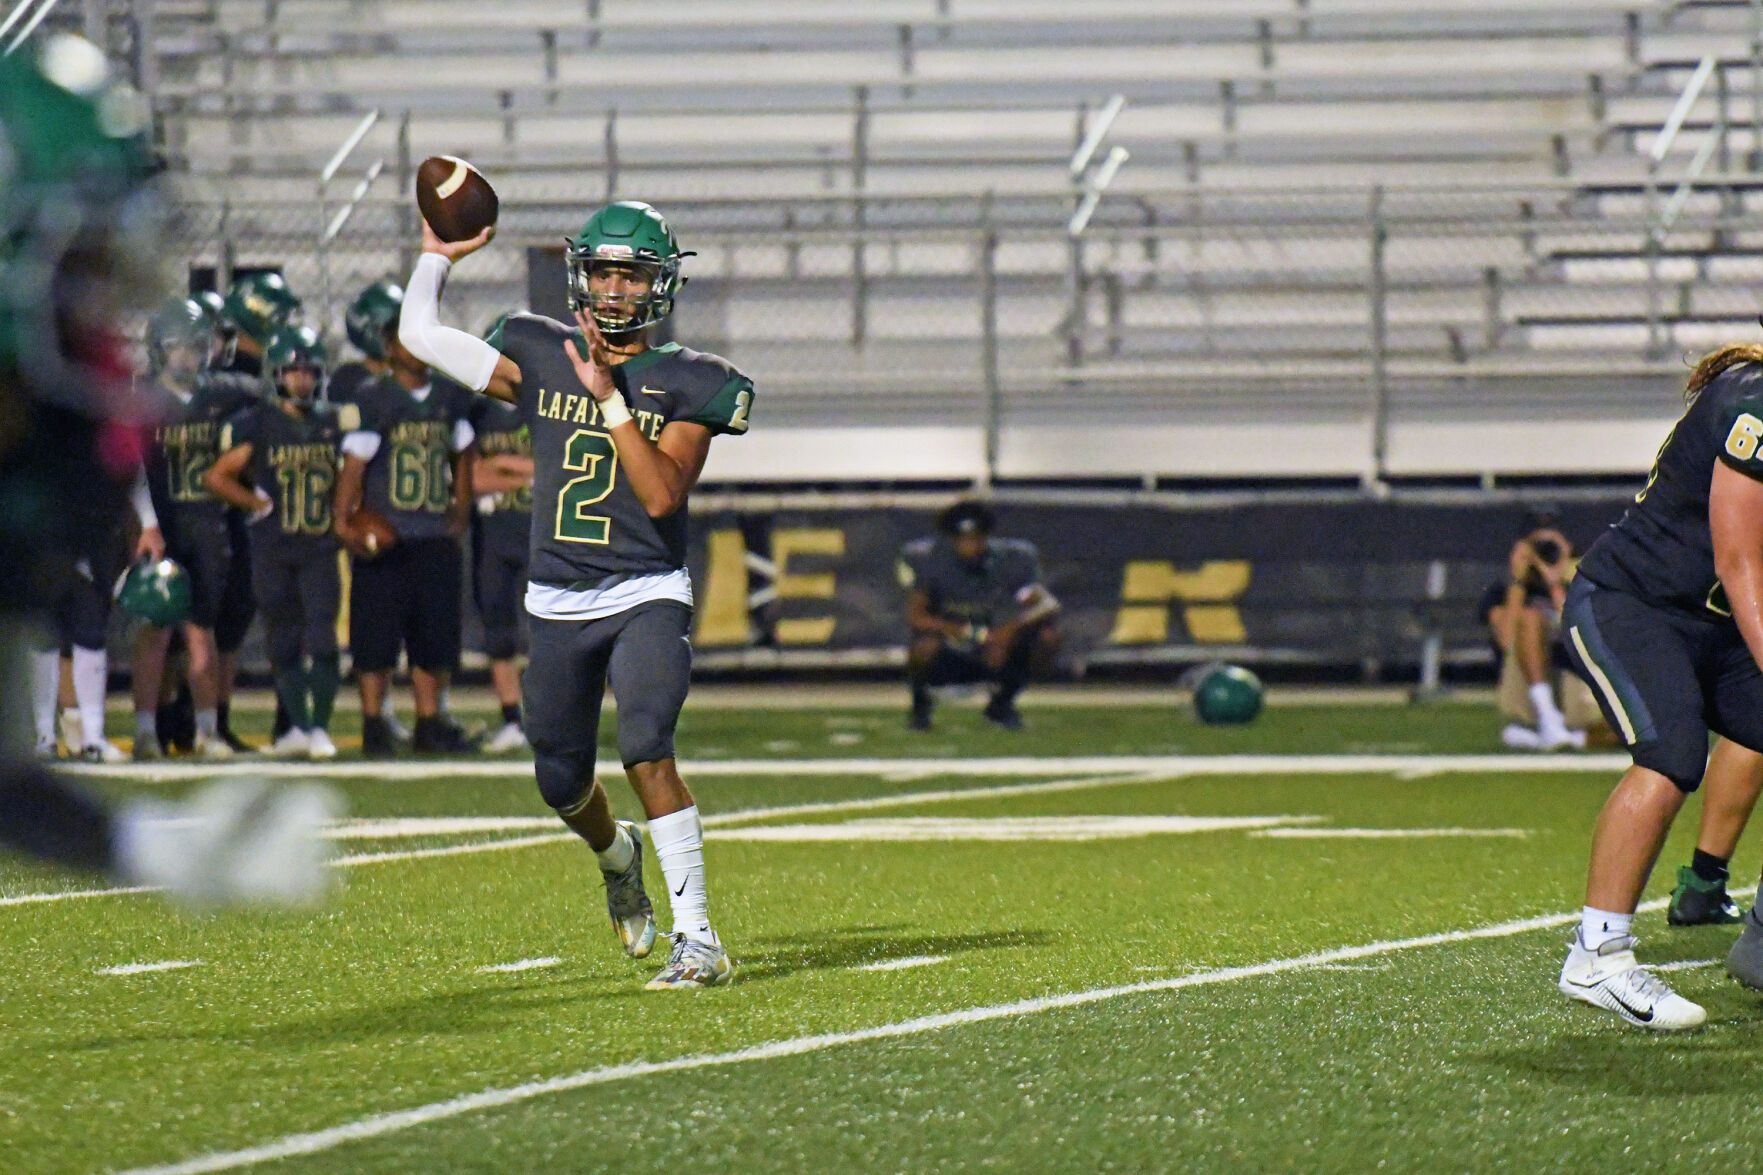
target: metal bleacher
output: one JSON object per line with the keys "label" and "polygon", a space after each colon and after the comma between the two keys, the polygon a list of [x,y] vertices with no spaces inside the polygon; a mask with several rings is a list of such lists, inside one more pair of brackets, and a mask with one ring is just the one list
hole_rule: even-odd
{"label": "metal bleacher", "polygon": [[[447,297],[460,323],[475,327],[526,295],[526,247],[549,246],[607,197],[651,199],[698,252],[676,321],[682,337],[733,357],[760,380],[765,428],[716,456],[712,475],[733,482],[1003,478],[1432,477],[1626,473],[1644,469],[1673,410],[1682,357],[1751,323],[1763,244],[1752,186],[1755,4],[1609,0],[1100,0],[1078,6],[1046,0],[689,0],[657,6],[632,0],[160,0],[143,64],[195,259],[212,265],[282,264],[303,293],[316,289],[317,173],[369,110],[384,111],[344,179],[377,156],[387,167],[327,257],[336,295],[409,264],[411,162],[434,152],[468,156],[490,175],[505,203],[498,246],[459,270]],[[1065,231],[1077,193],[1067,160],[1111,94],[1127,100],[1106,139],[1132,155],[1080,241]],[[1660,200],[1704,136],[1721,131],[1721,152],[1656,250],[1647,244]],[[1660,169],[1646,156],[1695,63],[1712,52],[1721,68]]]}

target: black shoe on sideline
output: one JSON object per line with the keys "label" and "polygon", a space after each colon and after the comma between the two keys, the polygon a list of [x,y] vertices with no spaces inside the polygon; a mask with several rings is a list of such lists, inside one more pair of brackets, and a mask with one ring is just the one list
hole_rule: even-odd
{"label": "black shoe on sideline", "polygon": [[382,716],[364,716],[362,731],[362,750],[364,757],[372,759],[388,759],[395,758],[397,753],[397,741],[389,725]]}
{"label": "black shoe on sideline", "polygon": [[1024,728],[1023,719],[1012,701],[995,699],[984,708],[983,715],[986,721],[1004,730],[1018,731]]}
{"label": "black shoe on sideline", "polygon": [[447,754],[475,754],[479,749],[477,740],[473,739],[452,719],[442,714],[431,718],[417,718],[411,747],[415,753],[424,755]]}

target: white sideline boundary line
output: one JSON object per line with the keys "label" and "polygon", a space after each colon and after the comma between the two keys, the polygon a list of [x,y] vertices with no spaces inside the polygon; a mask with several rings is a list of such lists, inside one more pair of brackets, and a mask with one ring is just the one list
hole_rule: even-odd
{"label": "white sideline boundary line", "polygon": [[[681,762],[680,769],[685,776],[767,775],[772,776],[1044,776],[1068,774],[1151,773],[1167,778],[1198,775],[1235,776],[1269,774],[1387,774],[1421,776],[1443,773],[1604,773],[1625,771],[1632,761],[1625,753],[1589,754],[1383,755],[1203,755],[956,758],[858,758],[706,760]],[[73,775],[160,783],[242,774],[265,778],[366,778],[392,781],[455,778],[531,778],[532,760],[453,759],[432,761],[295,763],[239,761],[68,766],[61,768]],[[604,779],[622,776],[616,767],[599,771]]]}
{"label": "white sideline boundary line", "polygon": [[[664,1061],[640,1061],[597,1068],[547,1080],[487,1090],[405,1110],[374,1115],[323,1130],[287,1135],[273,1142],[239,1150],[212,1153],[177,1163],[126,1170],[115,1175],[206,1175],[329,1150],[348,1143],[378,1137],[475,1112],[500,1108],[548,1095],[649,1076],[796,1056],[849,1044],[914,1036],[964,1025],[1010,1019],[1132,996],[1209,986],[1450,943],[1507,937],[1577,923],[1579,911],[1509,921],[1484,927],[1364,944],[1251,965],[1203,970],[1176,977],[970,1008],[846,1032],[803,1036],[721,1053],[692,1055]],[[1664,909],[1666,898],[1641,904],[1638,913]]]}
{"label": "white sideline boundary line", "polygon": [[[708,829],[732,823],[798,813],[822,813],[937,802],[955,799],[1071,790],[1156,781],[1160,776],[1126,776],[1058,780],[962,790],[956,789],[767,808],[741,810],[704,816],[701,823]],[[566,842],[577,838],[573,832],[560,832],[421,849],[359,854],[339,858],[331,862],[338,868],[507,850]],[[52,891],[0,897],[0,906],[50,903],[66,900],[158,892],[152,887],[119,887],[93,890]]]}

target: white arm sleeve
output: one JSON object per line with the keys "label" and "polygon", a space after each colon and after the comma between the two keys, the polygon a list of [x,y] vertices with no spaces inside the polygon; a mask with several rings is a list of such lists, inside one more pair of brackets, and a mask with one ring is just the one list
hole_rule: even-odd
{"label": "white arm sleeve", "polygon": [[357,430],[348,433],[343,437],[340,448],[345,455],[355,457],[365,462],[371,462],[382,444],[380,433],[364,430]]}
{"label": "white arm sleeve", "polygon": [[438,316],[438,302],[451,263],[440,254],[424,253],[419,259],[406,287],[399,325],[399,339],[414,356],[474,391],[481,392],[488,386],[501,354],[486,342],[466,332],[441,325]]}
{"label": "white arm sleeve", "polygon": [[143,530],[157,528],[159,523],[153,506],[145,469],[138,473],[130,493],[131,505]]}

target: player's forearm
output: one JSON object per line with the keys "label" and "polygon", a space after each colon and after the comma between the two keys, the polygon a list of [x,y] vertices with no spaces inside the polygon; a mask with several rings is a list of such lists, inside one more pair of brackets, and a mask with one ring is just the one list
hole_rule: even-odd
{"label": "player's forearm", "polygon": [[204,476],[204,485],[212,493],[228,505],[247,512],[254,512],[259,505],[254,489],[248,489],[235,478],[221,475],[217,469],[211,468]]}
{"label": "player's forearm", "polygon": [[474,462],[472,473],[472,491],[476,494],[502,493],[523,488],[531,483],[533,476],[532,459],[515,455],[502,454],[488,457],[481,456]]}
{"label": "player's forearm", "polygon": [[1733,616],[1747,647],[1759,665],[1763,667],[1763,551],[1717,560],[1716,569],[1733,612]]}
{"label": "player's forearm", "polygon": [[338,535],[346,539],[352,536],[354,518],[361,505],[363,497],[365,463],[354,457],[346,458],[339,474],[333,501],[333,528]]}
{"label": "player's forearm", "polygon": [[620,464],[637,498],[650,518],[661,518],[672,514],[683,505],[692,487],[687,471],[645,436],[633,421],[625,421],[611,429],[610,434],[616,448]]}

